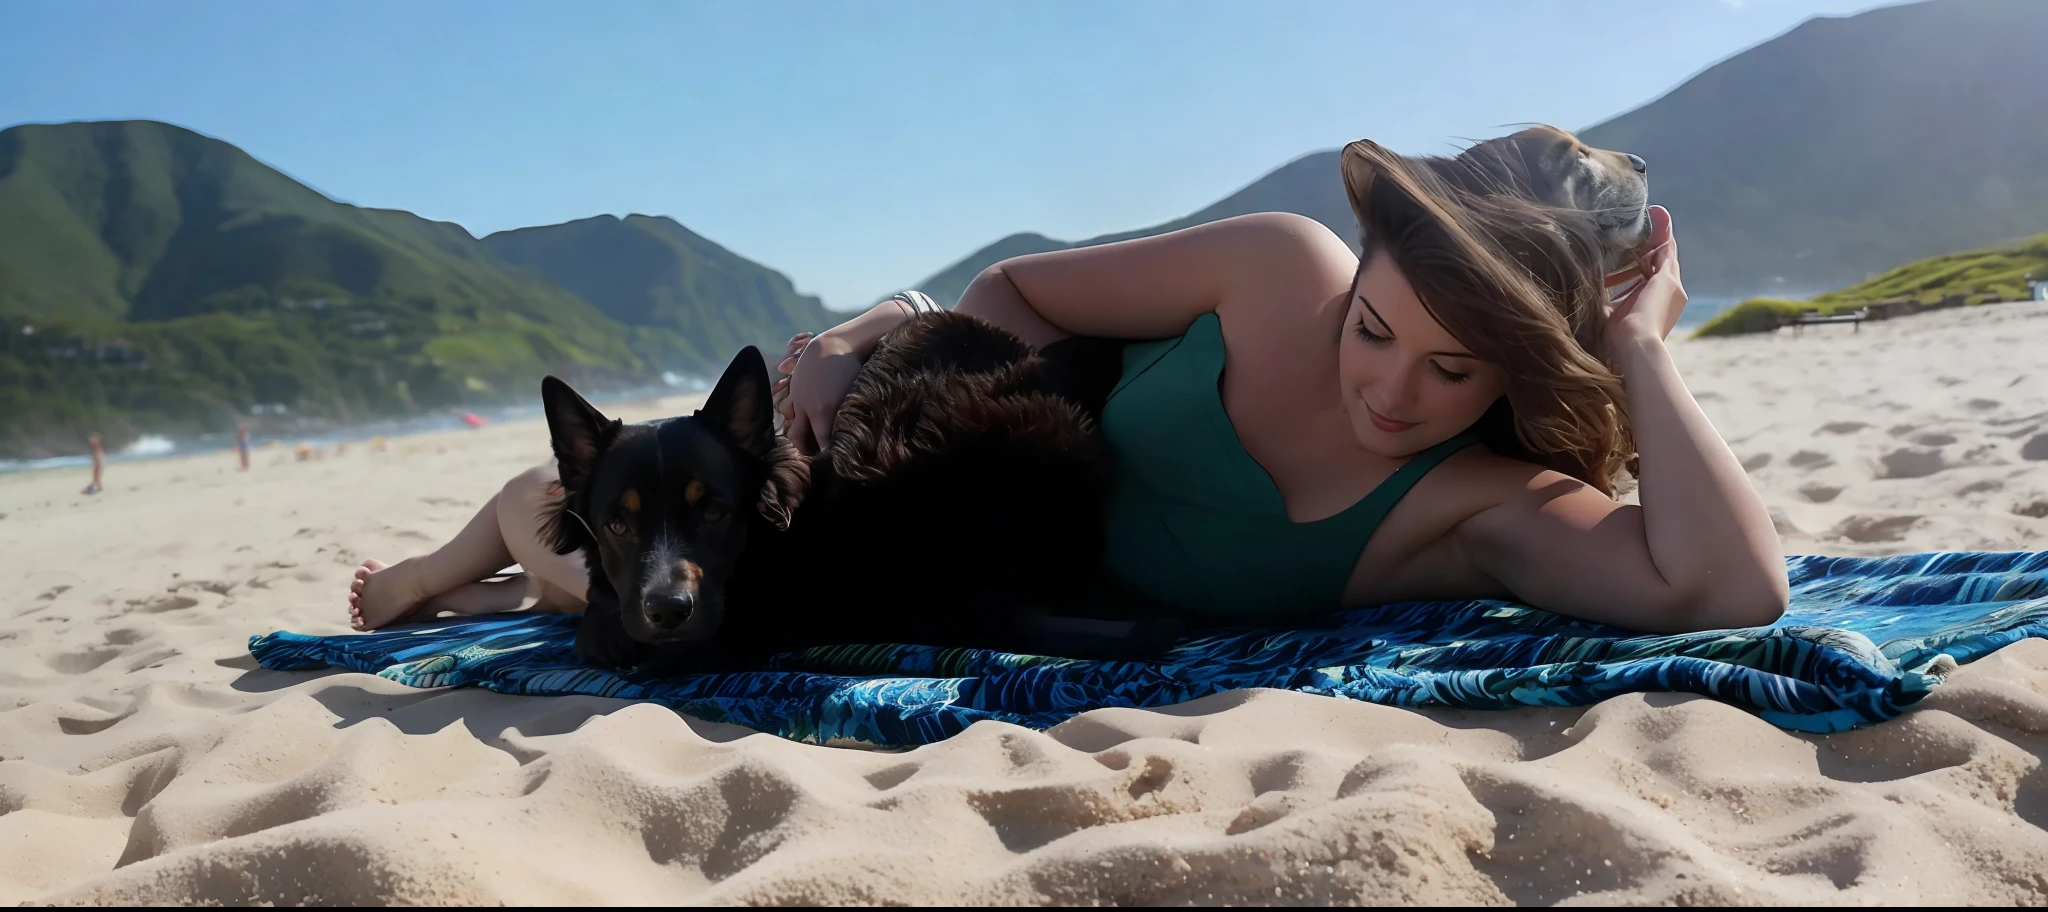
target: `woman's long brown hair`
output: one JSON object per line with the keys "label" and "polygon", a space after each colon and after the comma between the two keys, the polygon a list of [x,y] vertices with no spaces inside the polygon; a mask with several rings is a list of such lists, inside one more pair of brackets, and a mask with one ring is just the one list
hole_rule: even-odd
{"label": "woman's long brown hair", "polygon": [[1388,254],[1431,315],[1476,356],[1499,367],[1506,375],[1506,392],[1474,429],[1494,452],[1530,461],[1583,481],[1611,496],[1627,482],[1635,456],[1620,377],[1598,358],[1608,301],[1602,282],[1602,250],[1597,226],[1591,214],[1542,204],[1511,186],[1490,187],[1453,159],[1410,159],[1363,139],[1346,147],[1341,166],[1351,204],[1363,231],[1361,264],[1381,252]]}

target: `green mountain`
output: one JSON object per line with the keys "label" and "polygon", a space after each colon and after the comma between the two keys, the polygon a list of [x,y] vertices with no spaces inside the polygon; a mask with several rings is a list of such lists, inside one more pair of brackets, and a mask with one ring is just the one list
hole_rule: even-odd
{"label": "green mountain", "polygon": [[552,226],[516,229],[487,235],[481,243],[503,261],[527,267],[594,305],[610,318],[634,328],[631,344],[652,362],[684,364],[698,372],[714,375],[736,351],[750,343],[779,348],[794,333],[837,323],[817,297],[798,294],[788,277],[732,253],[666,217],[605,215]]}
{"label": "green mountain", "polygon": [[[1589,144],[1641,154],[1650,162],[1652,198],[1673,210],[1683,239],[1687,284],[1698,295],[1797,293],[1843,286],[1912,259],[2024,237],[2048,229],[2048,83],[2038,64],[2048,43],[2048,3],[2040,0],[1933,0],[1837,18],[1818,18],[1717,64],[1645,106],[1579,132]],[[998,241],[916,285],[949,304],[979,271],[1007,256],[1157,234],[1209,219],[1259,210],[1291,211],[1314,218],[1349,240],[1357,234],[1338,175],[1338,151],[1324,151],[1291,162],[1198,214],[1167,224],[1071,243],[1021,233]]]}
{"label": "green mountain", "polygon": [[0,457],[76,452],[86,431],[106,432],[115,443],[141,433],[228,430],[258,405],[283,405],[287,419],[348,420],[527,396],[543,373],[559,373],[598,389],[655,382],[661,370],[711,375],[744,343],[780,345],[795,328],[829,324],[817,300],[796,294],[785,277],[731,254],[665,218],[598,219],[496,235],[486,244],[457,225],[334,201],[218,140],[162,123],[136,121],[17,126],[0,132]]}

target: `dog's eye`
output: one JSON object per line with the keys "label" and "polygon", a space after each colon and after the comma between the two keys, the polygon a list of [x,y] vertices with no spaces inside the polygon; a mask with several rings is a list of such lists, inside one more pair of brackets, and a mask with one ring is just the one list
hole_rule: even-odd
{"label": "dog's eye", "polygon": [[724,519],[727,512],[723,507],[714,505],[706,508],[703,512],[702,517],[705,522],[710,523],[714,523]]}
{"label": "dog's eye", "polygon": [[627,524],[622,520],[618,519],[614,519],[606,524],[606,530],[614,535],[622,536],[626,534],[628,530]]}

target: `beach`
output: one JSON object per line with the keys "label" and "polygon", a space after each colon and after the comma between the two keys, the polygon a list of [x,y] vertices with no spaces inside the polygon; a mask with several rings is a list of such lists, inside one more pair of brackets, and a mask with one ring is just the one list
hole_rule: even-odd
{"label": "beach", "polygon": [[[365,557],[393,561],[445,541],[512,475],[548,457],[545,425],[533,418],[392,439],[381,453],[362,442],[302,460],[288,447],[257,449],[245,474],[229,450],[108,466],[105,494],[81,496],[88,474],[72,467],[0,478],[0,903],[994,903],[2044,903],[2048,892],[2048,642],[2022,641],[1963,668],[1903,719],[1833,736],[1789,733],[1733,706],[1683,694],[1631,694],[1588,707],[1493,712],[1401,709],[1289,692],[1237,691],[1159,710],[1099,709],[1042,732],[987,721],[946,742],[900,753],[810,746],[621,699],[510,697],[475,689],[413,690],[364,673],[264,671],[246,653],[247,637],[276,630],[343,635],[349,576]],[[2040,550],[2048,530],[2048,303],[2012,303],[1771,335],[1674,342],[1683,375],[1771,508],[1788,553],[1883,554],[1955,549]],[[617,409],[628,420],[686,412],[695,400],[678,398]]]}

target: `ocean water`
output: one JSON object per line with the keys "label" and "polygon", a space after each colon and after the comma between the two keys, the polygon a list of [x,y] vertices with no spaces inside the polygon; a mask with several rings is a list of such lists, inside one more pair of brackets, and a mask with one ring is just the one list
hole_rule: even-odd
{"label": "ocean water", "polygon": [[[471,411],[493,423],[539,416],[539,402],[486,408],[453,408],[401,419],[375,420],[336,426],[316,426],[300,432],[250,434],[252,450],[274,442],[289,446],[306,444],[325,449],[339,443],[356,443],[376,437],[395,438],[429,432],[467,428],[462,415]],[[234,447],[237,436],[230,431],[175,437],[156,434],[144,435],[118,451],[106,453],[106,463],[113,464],[208,452],[224,453]],[[590,397],[595,404],[637,401],[664,396],[708,391],[710,384],[697,377],[677,377],[674,384]],[[0,459],[0,474],[62,468],[90,466],[91,458],[88,454],[35,459]]]}
{"label": "ocean water", "polygon": [[1694,329],[1708,320],[1746,299],[1746,296],[1723,297],[1719,296],[1689,296],[1688,304],[1674,331],[1674,335]]}

